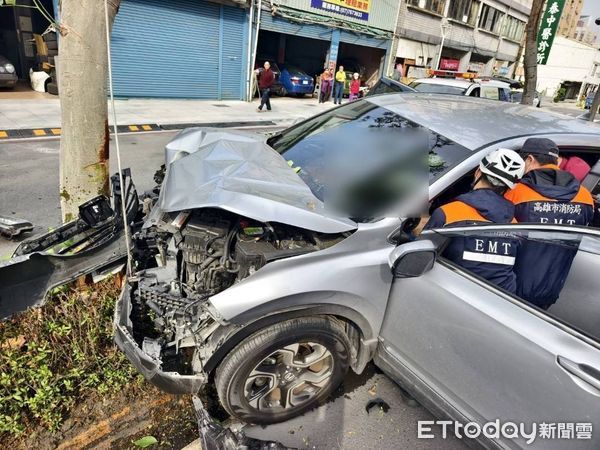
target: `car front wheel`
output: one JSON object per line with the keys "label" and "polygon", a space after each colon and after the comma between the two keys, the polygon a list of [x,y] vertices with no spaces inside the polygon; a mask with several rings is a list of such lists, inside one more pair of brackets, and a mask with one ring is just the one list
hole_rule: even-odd
{"label": "car front wheel", "polygon": [[301,414],[324,401],[342,381],[348,369],[350,344],[342,326],[336,320],[319,317],[306,317],[282,322],[257,332],[246,339],[230,352],[217,369],[215,383],[221,403],[227,412],[241,420],[251,423],[266,424],[284,421]]}

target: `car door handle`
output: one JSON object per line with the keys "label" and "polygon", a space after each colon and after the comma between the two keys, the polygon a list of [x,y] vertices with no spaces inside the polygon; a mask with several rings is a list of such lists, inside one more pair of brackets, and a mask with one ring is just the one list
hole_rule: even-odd
{"label": "car door handle", "polygon": [[594,394],[600,396],[600,370],[586,364],[579,364],[559,355],[557,359],[558,364],[570,375],[580,380],[586,384],[594,388]]}

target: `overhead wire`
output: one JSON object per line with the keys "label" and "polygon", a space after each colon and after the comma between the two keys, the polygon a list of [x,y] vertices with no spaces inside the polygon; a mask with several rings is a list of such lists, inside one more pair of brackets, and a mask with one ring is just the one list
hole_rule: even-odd
{"label": "overhead wire", "polygon": [[[127,275],[131,276],[133,272],[132,258],[129,225],[127,218],[126,197],[123,173],[122,169],[117,122],[117,118],[115,106],[113,85],[111,53],[109,20],[108,7],[109,0],[104,0],[106,40],[108,65],[108,75],[110,100],[112,113],[113,125],[113,132],[117,161],[120,189],[122,216],[125,238],[127,257]],[[110,3],[113,7],[116,5]]]}

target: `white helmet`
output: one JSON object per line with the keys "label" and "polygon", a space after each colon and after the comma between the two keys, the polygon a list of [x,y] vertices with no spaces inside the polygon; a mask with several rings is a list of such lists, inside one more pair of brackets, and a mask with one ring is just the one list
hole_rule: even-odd
{"label": "white helmet", "polygon": [[498,181],[498,185],[505,185],[512,189],[517,181],[524,175],[525,169],[525,162],[519,154],[513,150],[503,148],[499,148],[483,158],[480,163],[479,168],[482,173],[487,175],[491,178],[491,182],[496,185],[493,181]]}

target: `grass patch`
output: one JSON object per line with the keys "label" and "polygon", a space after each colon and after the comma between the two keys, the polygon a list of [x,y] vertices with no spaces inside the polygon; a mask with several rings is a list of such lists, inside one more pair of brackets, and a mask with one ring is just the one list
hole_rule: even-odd
{"label": "grass patch", "polygon": [[115,301],[120,291],[113,279],[108,279],[96,285],[82,289],[71,288],[53,293],[42,308],[31,310],[5,322],[0,322],[0,442],[3,436],[19,436],[31,429],[41,426],[52,432],[58,430],[73,406],[92,393],[103,395],[121,390],[124,386],[141,385],[142,378],[113,344],[112,318]]}

